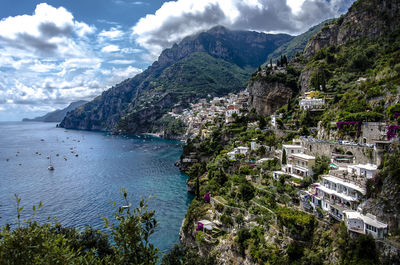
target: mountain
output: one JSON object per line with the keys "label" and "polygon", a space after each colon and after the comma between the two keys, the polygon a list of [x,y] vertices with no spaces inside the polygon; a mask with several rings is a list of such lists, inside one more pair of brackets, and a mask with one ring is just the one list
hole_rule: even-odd
{"label": "mountain", "polygon": [[56,110],[52,112],[48,113],[43,116],[32,118],[34,119],[25,118],[21,121],[25,121],[44,122],[61,122],[65,117],[67,113],[76,109],[76,108],[88,103],[88,101],[80,100],[81,101],[72,102],[70,105],[63,109]]}
{"label": "mountain", "polygon": [[297,53],[302,53],[308,42],[312,36],[313,36],[321,30],[325,25],[329,24],[332,20],[333,19],[329,19],[329,20],[324,21],[319,24],[312,27],[307,31],[295,37],[290,41],[284,44],[278,48],[272,53],[269,55],[266,64],[270,63],[270,59],[274,62],[278,60],[281,56],[286,55],[289,60],[295,57]]}
{"label": "mountain", "polygon": [[[295,59],[286,67],[271,69],[265,67],[253,74],[248,86],[251,107],[255,108],[258,113],[264,115],[269,115],[289,103],[292,98],[294,104],[297,95],[306,91],[322,89],[327,94],[336,95],[332,103],[320,117],[329,132],[329,121],[348,119],[359,119],[363,117],[371,121],[378,120],[385,109],[399,101],[397,88],[400,84],[398,77],[399,61],[398,43],[400,36],[400,0],[362,0],[354,2],[346,14],[324,25],[318,33],[314,34],[308,42],[301,56]],[[297,86],[287,87],[287,80],[293,80]],[[367,118],[365,112],[369,113]],[[362,82],[357,80],[366,80]]]}
{"label": "mountain", "polygon": [[232,31],[218,25],[208,31],[187,37],[179,43],[168,49],[164,50],[156,61],[142,73],[111,88],[90,102],[68,114],[62,122],[61,127],[90,130],[111,130],[123,133],[133,133],[150,131],[154,123],[174,107],[187,107],[189,103],[208,96],[220,96],[232,92],[236,92],[245,88],[247,80],[255,69],[264,62],[270,53],[293,38],[292,36],[285,34],[268,34],[245,31]]}
{"label": "mountain", "polygon": [[349,41],[355,40],[361,38],[366,38],[370,39],[382,36],[388,33],[398,30],[400,22],[400,18],[399,14],[400,4],[399,0],[368,0],[366,1],[356,1],[349,9],[347,13],[334,21],[334,23],[331,23],[323,27],[320,32],[313,37],[307,45],[304,51],[306,57],[309,57],[313,55],[319,50],[326,46],[342,45]]}

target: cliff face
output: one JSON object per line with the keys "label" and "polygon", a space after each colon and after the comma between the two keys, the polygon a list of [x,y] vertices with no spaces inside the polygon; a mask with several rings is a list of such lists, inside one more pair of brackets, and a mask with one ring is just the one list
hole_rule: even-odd
{"label": "cliff face", "polygon": [[249,83],[247,89],[249,93],[249,106],[255,109],[258,114],[263,116],[270,115],[283,106],[288,103],[291,98],[293,94],[293,90],[284,84],[277,82],[269,82],[262,80],[257,80]]}
{"label": "cliff face", "polygon": [[317,51],[326,46],[341,45],[348,41],[354,40],[362,37],[367,38],[373,38],[381,36],[386,33],[395,30],[400,23],[400,18],[399,14],[400,10],[400,2],[397,0],[368,0],[366,1],[358,1],[349,9],[348,13],[338,19],[333,23],[326,26],[309,41],[304,51],[304,55],[307,57],[314,55]]}
{"label": "cliff face", "polygon": [[145,132],[151,130],[152,123],[161,117],[173,107],[180,106],[186,106],[191,102],[208,95],[219,96],[238,91],[245,88],[246,81],[257,66],[263,63],[269,54],[281,45],[292,39],[292,35],[280,34],[274,35],[261,33],[241,31],[231,31],[222,27],[216,27],[208,31],[186,38],[171,48],[163,51],[159,57],[146,71],[111,88],[95,99],[84,106],[67,115],[60,125],[66,128],[93,130],[112,130],[123,133]]}

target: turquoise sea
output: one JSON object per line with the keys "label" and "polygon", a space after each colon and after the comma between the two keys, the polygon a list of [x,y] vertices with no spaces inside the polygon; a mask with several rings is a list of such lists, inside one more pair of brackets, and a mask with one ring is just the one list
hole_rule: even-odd
{"label": "turquoise sea", "polygon": [[[182,147],[179,142],[141,135],[134,136],[116,136],[101,132],[80,131],[57,128],[55,123],[13,122],[0,122],[0,225],[16,223],[16,204],[13,198],[15,193],[22,198],[23,217],[31,216],[33,206],[42,201],[44,206],[38,213],[37,219],[43,223],[49,217],[57,217],[59,222],[66,226],[74,226],[80,228],[89,225],[103,230],[103,215],[112,219],[114,208],[110,202],[115,201],[121,205],[121,188],[126,188],[134,206],[143,197],[155,196],[149,200],[150,209],[155,209],[159,226],[151,241],[162,251],[166,251],[179,241],[179,229],[192,197],[187,193],[185,183],[187,176],[179,171],[173,164],[180,158]],[[48,171],[50,160],[56,170]]]}

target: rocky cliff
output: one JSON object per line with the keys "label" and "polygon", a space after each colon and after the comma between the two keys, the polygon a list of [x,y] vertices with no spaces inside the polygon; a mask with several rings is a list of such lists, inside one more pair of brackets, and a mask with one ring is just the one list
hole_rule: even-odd
{"label": "rocky cliff", "polygon": [[396,29],[400,23],[400,18],[399,14],[400,10],[400,1],[396,0],[368,0],[366,1],[359,1],[355,2],[346,14],[325,27],[309,41],[304,51],[304,55],[307,57],[314,55],[317,51],[326,46],[341,45],[349,41],[363,37],[364,38],[373,38],[381,36]]}
{"label": "rocky cliff", "polygon": [[251,72],[259,65],[263,63],[269,54],[281,45],[294,38],[285,34],[276,35],[243,31],[231,31],[222,27],[216,27],[208,31],[186,38],[169,49],[164,50],[159,57],[146,71],[111,88],[84,106],[67,115],[60,125],[67,128],[94,130],[112,130],[122,133],[133,133],[151,131],[153,122],[160,118],[173,107],[182,106],[206,96],[219,96],[244,89]]}
{"label": "rocky cliff", "polygon": [[264,116],[270,115],[283,106],[288,103],[291,98],[293,94],[292,89],[288,87],[284,84],[276,81],[274,82],[270,82],[263,80],[255,80],[250,82],[247,88],[249,95],[249,105],[256,109],[257,113]]}
{"label": "rocky cliff", "polygon": [[299,86],[297,80],[298,80],[301,69],[298,64],[294,63],[288,66],[271,68],[267,65],[266,67],[255,73],[253,75],[248,83],[247,89],[249,93],[249,107],[255,109],[258,114],[263,115],[270,115],[289,102],[291,98],[299,92]]}

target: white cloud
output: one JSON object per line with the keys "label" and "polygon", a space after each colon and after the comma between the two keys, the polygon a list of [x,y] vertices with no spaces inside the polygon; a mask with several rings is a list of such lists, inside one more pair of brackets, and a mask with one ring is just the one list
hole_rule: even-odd
{"label": "white cloud", "polygon": [[37,5],[33,15],[23,15],[5,18],[0,21],[0,44],[7,45],[11,45],[15,49],[25,50],[49,56],[60,55],[74,53],[73,48],[75,48],[72,39],[74,35],[83,37],[94,32],[95,28],[84,23],[76,21],[70,12],[62,7],[56,8],[44,3]]}
{"label": "white cloud", "polygon": [[134,60],[129,60],[118,59],[110,61],[109,62],[109,63],[114,64],[132,64],[136,61]]}
{"label": "white cloud", "polygon": [[109,45],[108,45],[102,48],[101,51],[104,52],[110,53],[113,52],[118,52],[120,50],[119,46],[111,44]]}
{"label": "white cloud", "polygon": [[[63,7],[55,8],[47,4],[38,4],[32,15],[23,15],[5,18],[0,21],[0,120],[19,120],[25,117],[32,117],[41,115],[56,108],[64,107],[71,102],[81,99],[90,100],[102,93],[105,89],[139,73],[142,70],[129,65],[135,62],[131,54],[143,51],[130,48],[129,37],[117,24],[109,29],[109,24],[98,34],[92,34],[97,31],[96,27],[75,20],[73,15]],[[115,68],[109,65],[123,65],[128,67]],[[117,52],[123,48],[124,58]]]}
{"label": "white cloud", "polygon": [[142,73],[143,70],[132,66],[129,66],[125,68],[114,68],[114,67],[111,69],[109,78],[107,79],[107,83],[115,85],[113,84],[115,84],[119,83],[128,78],[131,78],[140,73]]}
{"label": "white cloud", "polygon": [[132,48],[122,48],[121,51],[121,53],[127,54],[140,53],[144,51],[142,49]]}
{"label": "white cloud", "polygon": [[209,29],[213,26],[220,25],[233,29],[252,30],[266,32],[275,32],[298,33],[306,30],[311,26],[325,19],[338,15],[339,10],[344,4],[348,4],[348,0],[289,0],[285,1],[267,0],[179,0],[166,2],[153,14],[149,14],[139,20],[139,22],[132,28],[133,36],[138,44],[150,51],[154,59],[164,49],[181,40],[186,36]]}
{"label": "white cloud", "polygon": [[124,32],[119,29],[115,27],[113,27],[109,30],[104,30],[99,33],[99,37],[103,38],[112,39],[117,39],[121,38],[124,34]]}

